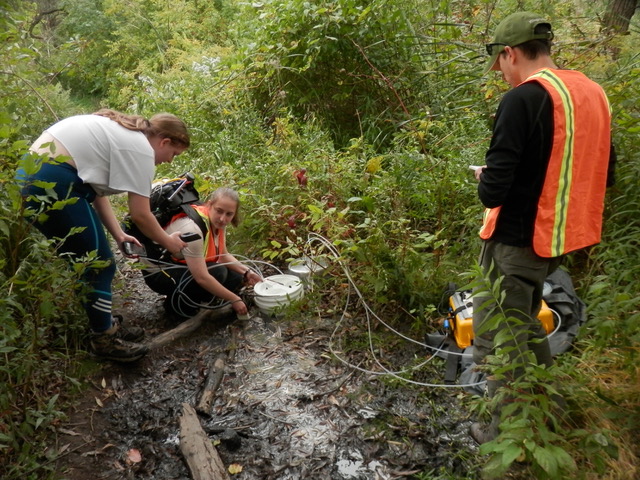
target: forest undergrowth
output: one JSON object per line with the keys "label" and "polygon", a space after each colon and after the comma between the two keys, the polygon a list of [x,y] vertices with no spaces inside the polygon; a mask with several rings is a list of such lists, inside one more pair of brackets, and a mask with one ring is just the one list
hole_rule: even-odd
{"label": "forest undergrowth", "polygon": [[[14,176],[18,161],[41,131],[58,119],[107,107],[148,116],[166,110],[184,119],[190,127],[193,147],[157,172],[159,178],[193,171],[202,196],[223,185],[240,191],[244,220],[232,236],[234,248],[248,257],[286,265],[286,260],[302,256],[312,232],[330,240],[374,309],[388,312],[392,324],[407,326],[418,336],[441,328],[437,308],[444,286],[474,271],[479,245],[477,234],[482,212],[468,164],[481,164],[490,138],[492,116],[506,86],[498,76],[481,76],[485,57],[481,47],[500,18],[517,9],[535,10],[551,18],[556,34],[553,52],[559,66],[582,70],[605,87],[613,113],[613,139],[618,155],[616,185],[607,193],[604,236],[599,245],[570,256],[565,263],[590,316],[570,353],[560,358],[553,372],[564,381],[570,420],[559,433],[542,431],[532,440],[518,436],[482,451],[482,475],[497,477],[524,455],[538,478],[635,479],[640,469],[640,402],[638,358],[640,339],[640,257],[637,253],[640,228],[640,62],[637,15],[624,35],[609,32],[602,24],[604,5],[579,0],[556,2],[513,1],[325,0],[317,2],[161,1],[64,0],[12,1],[1,2],[0,99],[0,279],[3,294],[0,298],[0,477],[8,479],[55,478],[49,465],[57,453],[47,447],[63,412],[83,385],[85,322],[75,293],[77,280],[91,258],[70,268],[52,254],[51,245],[26,225]],[[114,206],[124,215],[125,198],[114,197]],[[478,399],[469,408],[482,409]]]}

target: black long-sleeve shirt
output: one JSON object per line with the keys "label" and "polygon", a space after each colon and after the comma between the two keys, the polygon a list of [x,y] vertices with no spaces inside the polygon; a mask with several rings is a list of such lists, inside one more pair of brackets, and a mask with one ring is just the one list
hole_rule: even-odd
{"label": "black long-sleeve shirt", "polygon": [[[479,198],[486,207],[491,208],[502,206],[492,239],[505,244],[520,247],[531,246],[537,209],[551,153],[553,132],[553,107],[551,98],[547,91],[537,82],[529,82],[520,85],[505,94],[497,110],[491,143],[485,159],[487,168],[483,170],[478,187]],[[616,156],[612,142],[609,163],[607,186],[613,185]]]}
{"label": "black long-sleeve shirt", "polygon": [[479,198],[485,206],[490,208],[502,206],[493,239],[502,243],[519,247],[531,245],[538,201],[541,193],[552,145],[553,123],[553,108],[550,96],[542,86],[535,82],[520,85],[505,94],[497,110],[491,143],[485,159],[486,167],[482,174],[478,189]]}

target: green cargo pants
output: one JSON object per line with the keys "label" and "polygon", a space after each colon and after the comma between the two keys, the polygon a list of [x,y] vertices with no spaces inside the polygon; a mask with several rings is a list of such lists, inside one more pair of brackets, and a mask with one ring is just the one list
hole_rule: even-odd
{"label": "green cargo pants", "polygon": [[[490,240],[483,243],[479,261],[482,269],[492,284],[503,275],[501,290],[506,294],[501,306],[507,316],[518,318],[522,325],[512,326],[513,341],[504,345],[520,347],[509,353],[513,361],[517,361],[517,356],[528,350],[534,354],[538,364],[549,366],[553,363],[545,330],[537,317],[540,310],[544,281],[562,262],[562,257],[550,258],[543,258],[536,255],[531,247],[514,247]],[[493,353],[495,335],[505,325],[499,325],[495,328],[481,334],[477,333],[485,321],[492,316],[491,311],[494,304],[480,308],[488,299],[481,296],[473,299],[474,359],[476,364],[481,365],[488,354]]]}

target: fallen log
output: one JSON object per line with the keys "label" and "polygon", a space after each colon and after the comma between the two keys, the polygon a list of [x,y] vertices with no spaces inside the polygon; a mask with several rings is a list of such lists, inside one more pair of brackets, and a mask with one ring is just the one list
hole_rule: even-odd
{"label": "fallen log", "polygon": [[206,435],[202,428],[198,417],[193,407],[186,403],[182,403],[183,414],[180,418],[180,449],[186,461],[192,476],[193,480],[229,480],[230,478],[220,457],[216,449]]}
{"label": "fallen log", "polygon": [[221,317],[227,316],[234,311],[230,305],[214,310],[201,309],[195,316],[183,322],[176,327],[166,332],[164,332],[152,338],[146,342],[150,349],[155,349],[168,344],[180,338],[187,336],[196,330],[201,326],[205,319],[214,320]]}
{"label": "fallen log", "polygon": [[235,358],[235,354],[238,338],[238,328],[232,328],[232,334],[227,352],[220,354],[210,366],[200,399],[196,407],[196,411],[201,414],[208,416],[210,415],[211,407],[213,401],[224,376],[225,363],[229,360],[231,363]]}

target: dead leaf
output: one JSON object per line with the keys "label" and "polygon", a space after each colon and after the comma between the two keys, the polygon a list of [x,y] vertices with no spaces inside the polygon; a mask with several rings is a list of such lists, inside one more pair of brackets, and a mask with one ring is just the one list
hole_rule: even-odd
{"label": "dead leaf", "polygon": [[104,406],[101,400],[97,397],[95,397],[95,400],[98,406],[103,407],[104,407]]}
{"label": "dead leaf", "polygon": [[57,453],[59,456],[63,454],[66,450],[68,450],[71,444],[67,444],[65,445],[64,445],[59,449]]}
{"label": "dead leaf", "polygon": [[132,448],[127,453],[127,463],[131,464],[136,463],[138,463],[142,461],[141,453],[138,449]]}
{"label": "dead leaf", "polygon": [[101,383],[102,388],[105,389],[106,387],[106,380],[103,376]]}
{"label": "dead leaf", "polygon": [[237,464],[233,463],[235,464],[230,464],[228,468],[229,473],[233,475],[233,474],[237,474],[242,472],[243,468],[240,464]]}
{"label": "dead leaf", "polygon": [[340,405],[338,401],[333,395],[329,395],[328,399],[329,403],[333,404],[334,405],[338,406]]}
{"label": "dead leaf", "polygon": [[119,390],[123,389],[123,385],[121,375],[118,376],[111,379],[111,385],[112,389],[116,392],[116,396],[118,391]]}

